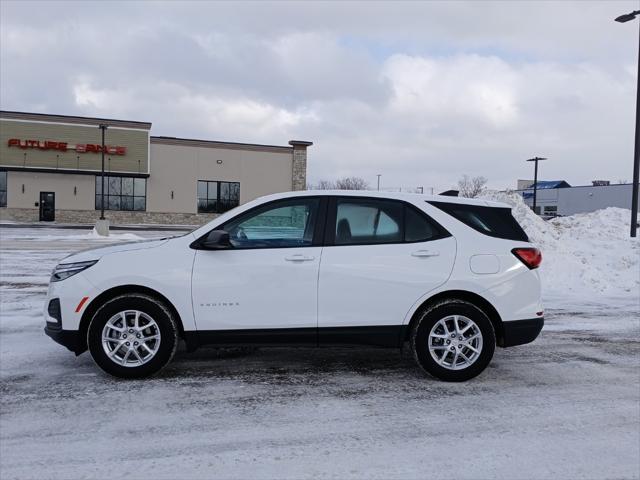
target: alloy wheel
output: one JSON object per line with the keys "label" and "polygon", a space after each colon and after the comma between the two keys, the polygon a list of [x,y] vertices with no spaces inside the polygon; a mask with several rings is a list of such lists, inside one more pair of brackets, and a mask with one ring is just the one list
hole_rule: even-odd
{"label": "alloy wheel", "polygon": [[145,313],[137,310],[126,310],[113,315],[106,323],[102,331],[102,346],[109,359],[122,366],[129,367],[138,367],[147,363],[156,355],[160,346],[161,337],[160,330],[155,320]]}
{"label": "alloy wheel", "polygon": [[461,370],[470,366],[479,358],[482,351],[483,339],[480,329],[474,321],[464,315],[449,315],[436,322],[429,334],[428,343],[429,353],[438,365],[450,370]]}

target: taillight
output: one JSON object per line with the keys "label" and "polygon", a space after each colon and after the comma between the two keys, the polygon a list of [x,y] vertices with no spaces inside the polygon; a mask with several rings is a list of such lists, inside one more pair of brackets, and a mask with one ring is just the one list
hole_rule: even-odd
{"label": "taillight", "polygon": [[541,263],[542,259],[542,255],[540,251],[536,248],[514,248],[511,252],[530,269],[534,269],[538,267]]}

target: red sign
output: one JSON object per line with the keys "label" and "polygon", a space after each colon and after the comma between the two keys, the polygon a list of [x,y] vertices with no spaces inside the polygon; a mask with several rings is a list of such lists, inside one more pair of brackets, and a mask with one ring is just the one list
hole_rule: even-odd
{"label": "red sign", "polygon": [[[24,149],[55,150],[65,152],[69,150],[74,150],[78,153],[102,153],[102,145],[98,144],[79,144],[71,145],[65,142],[34,140],[8,139],[8,147],[16,147]],[[126,155],[126,147],[120,146],[104,145],[104,153],[111,155]]]}

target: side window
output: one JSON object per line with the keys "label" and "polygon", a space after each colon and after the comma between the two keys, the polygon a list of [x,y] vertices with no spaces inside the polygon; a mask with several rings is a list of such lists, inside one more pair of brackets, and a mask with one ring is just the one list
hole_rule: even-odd
{"label": "side window", "polygon": [[[460,203],[439,202],[431,201],[429,203],[455,218],[469,227],[483,234],[498,238],[522,241],[528,241],[528,236],[512,215],[510,208],[498,207],[493,207]],[[541,209],[538,205],[537,210]]]}
{"label": "side window", "polygon": [[405,208],[405,242],[414,242],[427,241],[433,239],[442,237],[442,232],[426,215],[421,213],[416,209],[407,205]]}
{"label": "side window", "polygon": [[338,199],[337,204],[335,234],[335,245],[375,244],[386,243],[397,243],[403,241],[403,204],[399,202],[373,199]]}
{"label": "side window", "polygon": [[229,233],[232,245],[236,248],[276,248],[312,246],[314,230],[318,214],[320,199],[316,198],[302,198],[279,201],[249,212],[229,221],[221,227]]}

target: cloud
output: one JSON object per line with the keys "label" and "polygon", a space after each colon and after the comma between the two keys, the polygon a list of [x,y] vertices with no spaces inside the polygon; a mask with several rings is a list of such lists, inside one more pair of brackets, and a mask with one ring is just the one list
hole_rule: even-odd
{"label": "cloud", "polygon": [[355,174],[373,181],[381,172],[385,186],[448,188],[464,173],[489,177],[491,186],[509,187],[532,174],[523,160],[533,155],[549,156],[541,174],[547,178],[564,178],[573,183],[584,183],[593,178],[630,178],[635,100],[637,27],[616,24],[612,18],[637,6],[632,2],[342,2],[338,3],[294,2],[125,2],[115,8],[108,2],[0,2],[0,105],[3,109],[122,118],[153,122],[153,134],[277,144],[296,138],[313,140],[308,171],[312,180]]}
{"label": "cloud", "polygon": [[437,124],[461,118],[471,119],[497,127],[506,127],[513,124],[517,119],[518,113],[516,104],[517,90],[516,73],[509,65],[495,57],[484,57],[476,55],[465,55],[443,58],[428,58],[401,54],[390,57],[384,67],[383,74],[393,85],[394,98],[391,103],[391,108],[396,114],[422,117],[425,122],[433,121]]}

